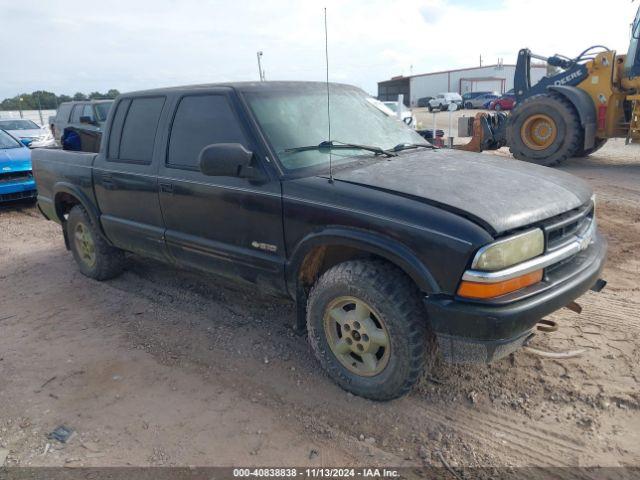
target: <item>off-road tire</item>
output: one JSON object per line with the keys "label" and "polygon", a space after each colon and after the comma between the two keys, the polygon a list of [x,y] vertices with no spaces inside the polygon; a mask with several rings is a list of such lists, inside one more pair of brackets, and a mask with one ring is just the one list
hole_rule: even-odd
{"label": "off-road tire", "polygon": [[[584,132],[581,126],[578,114],[571,102],[556,93],[546,93],[532,96],[516,106],[512,112],[507,131],[507,142],[515,158],[545,166],[553,166],[575,155],[584,139]],[[536,114],[542,114],[551,117],[556,125],[557,131],[556,138],[549,147],[543,150],[535,150],[528,147],[521,138],[521,127],[527,118]]]}
{"label": "off-road tire", "polygon": [[[65,224],[67,235],[72,253],[77,264],[82,274],[96,280],[107,280],[116,277],[123,271],[125,259],[123,251],[107,244],[107,243],[98,231],[96,226],[82,205],[76,205],[70,211]],[[95,252],[95,264],[89,265],[82,258],[74,238],[76,228],[79,223],[83,224],[92,238]]]}
{"label": "off-road tire", "polygon": [[608,139],[596,139],[593,147],[589,149],[579,148],[574,155],[574,157],[586,157],[596,152],[602,148],[606,144]]}
{"label": "off-road tire", "polygon": [[[307,312],[307,327],[310,344],[321,365],[332,379],[344,389],[354,394],[373,400],[384,401],[399,397],[407,393],[430,367],[438,349],[436,338],[429,326],[425,310],[420,299],[420,292],[411,279],[395,266],[384,261],[354,260],[336,265],[324,273],[313,287],[309,296]],[[335,299],[342,296],[353,296],[366,302],[378,311],[389,334],[390,346],[390,357],[383,371],[374,376],[361,376],[350,371],[338,360],[331,350],[324,328],[324,316],[326,307]]]}

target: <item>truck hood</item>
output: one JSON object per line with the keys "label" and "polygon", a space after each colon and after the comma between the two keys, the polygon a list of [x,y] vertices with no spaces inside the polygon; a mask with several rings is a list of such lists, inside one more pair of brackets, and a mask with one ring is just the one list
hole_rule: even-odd
{"label": "truck hood", "polygon": [[2,173],[15,172],[28,171],[32,169],[30,150],[24,146],[19,148],[0,149],[0,176]]}
{"label": "truck hood", "polygon": [[421,149],[386,161],[374,162],[351,169],[338,170],[334,175],[335,180],[342,181],[412,197],[469,218],[495,234],[522,227],[566,212],[588,202],[592,194],[591,188],[582,180],[564,172],[519,161],[485,154],[479,154],[450,150],[426,151]]}

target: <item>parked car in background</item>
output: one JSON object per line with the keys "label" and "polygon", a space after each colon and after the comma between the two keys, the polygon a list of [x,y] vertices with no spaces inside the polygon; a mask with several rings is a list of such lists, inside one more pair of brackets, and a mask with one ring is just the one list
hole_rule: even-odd
{"label": "parked car in background", "polygon": [[515,96],[506,94],[492,101],[491,101],[488,107],[491,110],[499,111],[504,110],[511,110],[515,105],[516,99],[515,101]]}
{"label": "parked car in background", "polygon": [[30,120],[24,119],[0,119],[0,128],[21,141],[25,145],[31,148],[42,147],[50,147],[55,145],[55,141],[49,130],[41,126]]}
{"label": "parked car in background", "polygon": [[430,96],[426,96],[426,97],[419,98],[417,102],[417,107],[427,108],[430,100],[434,98],[435,97]]}
{"label": "parked car in background", "polygon": [[81,127],[90,131],[102,131],[110,109],[114,100],[94,100],[92,101],[78,101],[61,103],[57,110],[56,115],[49,118],[49,124],[52,134],[56,141],[60,141],[65,128],[69,126],[76,127]]}
{"label": "parked car in background", "polygon": [[435,98],[431,99],[428,104],[428,108],[430,112],[436,109],[442,111],[448,110],[450,104],[456,104],[458,109],[461,109],[463,105],[463,101],[461,95],[455,92],[439,93]]}
{"label": "parked car in background", "polygon": [[37,195],[35,182],[32,174],[31,151],[19,140],[4,130],[0,130],[0,203],[10,201],[29,199],[35,200]]}
{"label": "parked car in background", "polygon": [[399,102],[387,101],[382,103],[389,109],[397,116],[398,110],[398,106],[400,105],[400,119],[406,124],[415,128],[417,121],[411,110],[404,105],[405,104],[399,104]]}
{"label": "parked car in background", "polygon": [[472,108],[472,106],[467,106],[467,102],[468,102],[477,97],[481,95],[490,94],[494,93],[496,92],[488,91],[475,91],[473,92],[467,92],[462,95],[463,102],[463,106],[466,108]]}
{"label": "parked car in background", "polygon": [[499,94],[495,92],[485,93],[477,96],[469,100],[465,101],[464,107],[468,109],[477,108],[484,108],[484,106],[494,100],[499,98]]}

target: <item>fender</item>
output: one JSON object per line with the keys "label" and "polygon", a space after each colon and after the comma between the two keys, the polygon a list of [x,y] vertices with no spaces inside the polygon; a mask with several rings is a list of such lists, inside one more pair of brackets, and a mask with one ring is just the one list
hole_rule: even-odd
{"label": "fender", "polygon": [[[64,219],[60,213],[58,207],[58,198],[59,194],[64,193],[71,195],[77,199],[78,201],[84,208],[94,224],[98,227],[98,231],[101,237],[110,245],[112,244],[105,234],[101,225],[99,212],[88,197],[75,185],[65,182],[57,182],[53,188],[53,199],[55,211],[55,214],[59,223],[64,224]],[[63,233],[65,238],[65,242],[68,247],[68,240],[66,231],[63,227]]]}
{"label": "fender", "polygon": [[433,276],[423,263],[415,256],[411,250],[401,243],[381,235],[359,229],[340,227],[329,227],[320,232],[313,233],[303,238],[295,247],[290,258],[285,267],[285,272],[288,291],[295,297],[298,285],[298,274],[305,257],[314,247],[323,246],[344,246],[357,248],[384,258],[396,265],[409,275],[423,292],[430,294],[439,292],[440,288]]}
{"label": "fender", "polygon": [[597,125],[596,110],[593,100],[587,92],[576,87],[570,86],[565,86],[553,85],[548,87],[548,90],[556,93],[562,96],[572,103],[578,113],[582,127],[584,128],[584,150],[589,149],[594,147],[595,143],[596,123]]}

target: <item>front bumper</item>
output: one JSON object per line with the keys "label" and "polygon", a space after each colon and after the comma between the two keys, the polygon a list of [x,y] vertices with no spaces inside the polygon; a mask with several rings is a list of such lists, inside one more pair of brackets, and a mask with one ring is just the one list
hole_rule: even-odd
{"label": "front bumper", "polygon": [[0,183],[0,202],[12,201],[35,198],[37,194],[35,181],[33,179],[25,181],[8,182]]}
{"label": "front bumper", "polygon": [[558,267],[554,273],[546,278],[538,293],[526,295],[522,299],[505,302],[498,301],[490,303],[472,302],[457,298],[447,297],[426,297],[425,302],[430,322],[438,338],[439,347],[446,361],[457,363],[474,363],[489,362],[503,357],[516,350],[532,336],[535,325],[543,317],[567,305],[593,286],[599,278],[606,258],[606,241],[600,234],[596,234],[589,248],[577,254],[565,264]]}

